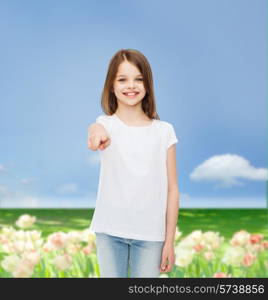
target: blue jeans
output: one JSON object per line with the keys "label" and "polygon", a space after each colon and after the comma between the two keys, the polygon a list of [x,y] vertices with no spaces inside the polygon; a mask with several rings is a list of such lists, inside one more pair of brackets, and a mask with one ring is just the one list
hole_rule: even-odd
{"label": "blue jeans", "polygon": [[149,241],[130,239],[123,238],[102,233],[96,232],[96,249],[98,262],[100,270],[100,277],[118,277],[122,278],[128,276],[132,278],[139,277],[148,277],[152,278],[159,277],[163,245],[165,241]]}

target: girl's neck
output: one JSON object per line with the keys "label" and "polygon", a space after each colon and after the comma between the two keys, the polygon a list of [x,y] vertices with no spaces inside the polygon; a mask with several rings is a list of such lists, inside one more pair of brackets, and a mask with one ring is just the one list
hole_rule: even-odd
{"label": "girl's neck", "polygon": [[127,110],[124,111],[116,109],[118,110],[115,113],[122,121],[131,126],[131,125],[138,126],[147,125],[151,123],[151,120],[143,111]]}

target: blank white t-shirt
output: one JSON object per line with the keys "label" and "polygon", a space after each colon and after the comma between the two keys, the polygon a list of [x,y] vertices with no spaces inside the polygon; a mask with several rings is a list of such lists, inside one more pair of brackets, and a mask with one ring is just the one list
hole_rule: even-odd
{"label": "blank white t-shirt", "polygon": [[151,124],[147,126],[130,126],[125,123],[115,114],[110,116],[106,115],[100,115],[95,122],[102,124],[111,138],[111,144],[104,150],[99,150],[101,163],[97,196],[96,205],[90,228],[93,232],[100,232],[124,238],[152,241],[165,241],[167,199],[168,193],[167,170],[166,162],[167,160],[167,149],[173,144],[178,142],[173,126],[169,123],[161,120],[153,120]]}

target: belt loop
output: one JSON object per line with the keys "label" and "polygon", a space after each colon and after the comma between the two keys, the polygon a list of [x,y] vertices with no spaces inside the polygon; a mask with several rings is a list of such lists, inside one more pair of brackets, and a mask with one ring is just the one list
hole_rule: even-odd
{"label": "belt loop", "polygon": [[125,243],[130,244],[131,244],[131,239],[124,238]]}

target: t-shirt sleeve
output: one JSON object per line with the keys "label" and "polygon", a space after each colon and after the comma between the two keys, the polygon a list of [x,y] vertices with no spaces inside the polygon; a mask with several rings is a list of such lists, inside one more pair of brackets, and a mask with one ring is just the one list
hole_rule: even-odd
{"label": "t-shirt sleeve", "polygon": [[110,136],[111,130],[111,118],[110,120],[109,116],[103,115],[101,115],[96,118],[96,123],[98,123],[104,126],[104,127]]}
{"label": "t-shirt sleeve", "polygon": [[166,147],[167,149],[172,145],[178,142],[178,141],[173,125],[169,123],[168,125],[167,140],[167,147]]}

